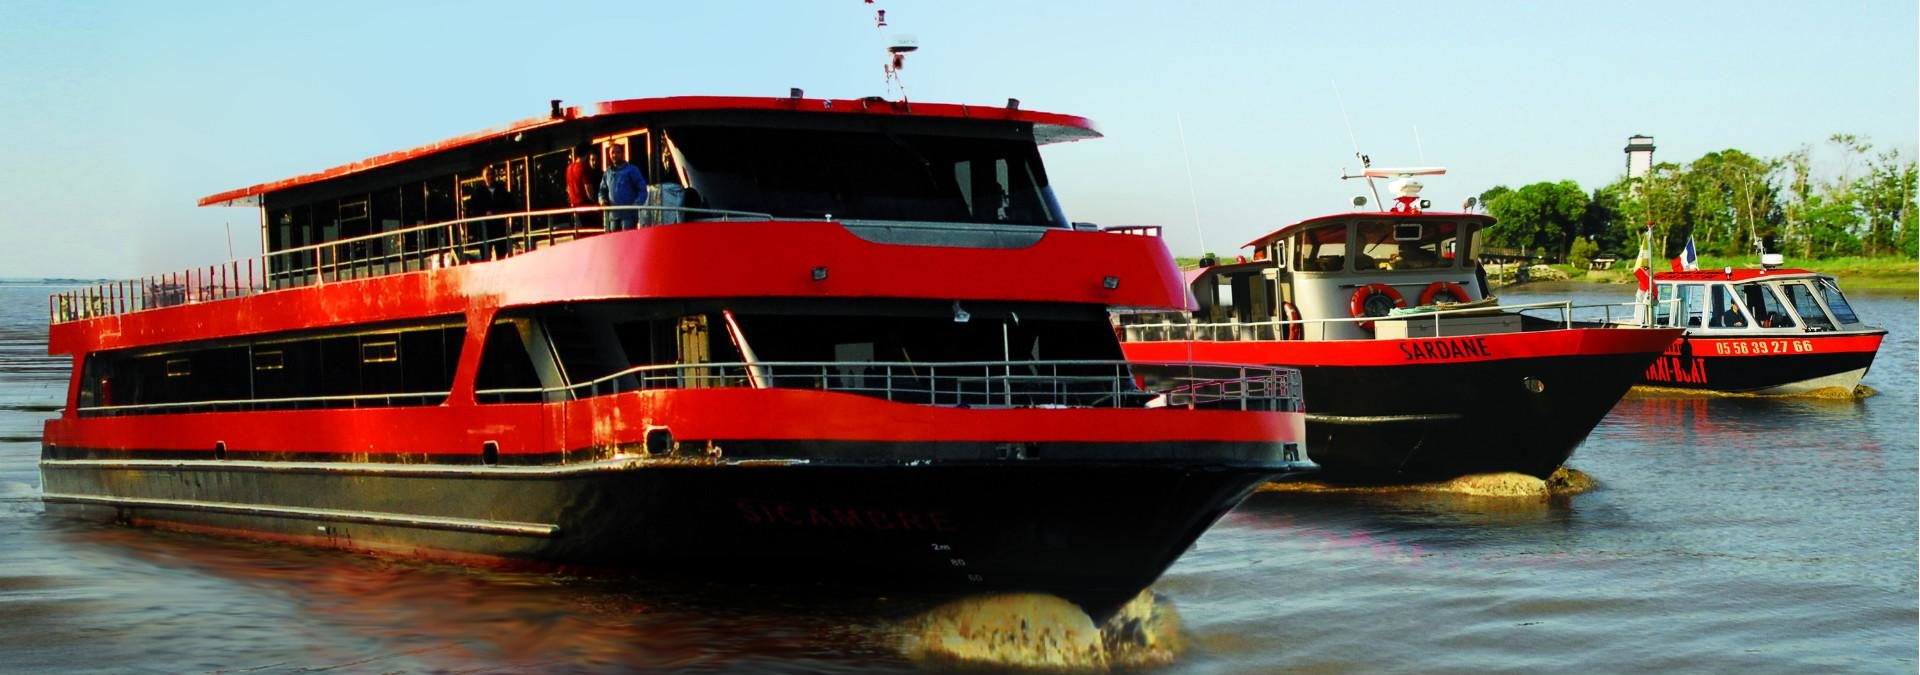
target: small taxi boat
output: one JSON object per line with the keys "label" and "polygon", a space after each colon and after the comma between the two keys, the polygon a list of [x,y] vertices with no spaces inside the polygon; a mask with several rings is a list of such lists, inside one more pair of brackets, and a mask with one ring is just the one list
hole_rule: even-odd
{"label": "small taxi boat", "polygon": [[1834,277],[1802,269],[1782,268],[1784,260],[1779,254],[1764,254],[1760,268],[1660,272],[1652,276],[1658,297],[1650,309],[1654,325],[1684,328],[1685,333],[1643,372],[1642,384],[1656,388],[1764,395],[1852,394],[1868,370],[1887,331],[1866,324],[1854,310]]}
{"label": "small taxi boat", "polygon": [[[1261,481],[1313,469],[1300,450],[1299,375],[1283,368],[1237,367],[1227,376],[1140,389],[1107,320],[1111,306],[1185,307],[1181,275],[1161,241],[1076,228],[1056,203],[1038,146],[1099,136],[1085,118],[1004,107],[805,97],[680,97],[620,100],[572,108],[400,152],[203,198],[200,204],[259,207],[262,256],[64,293],[51,299],[49,353],[73,357],[64,410],[45,425],[41,469],[48,514],[489,565],[607,569],[771,582],[835,582],[877,589],[1053,592],[1100,616],[1137,594]],[[619,180],[613,205],[578,205],[594,158]]]}
{"label": "small taxi boat", "polygon": [[[1395,177],[1396,205],[1389,210],[1351,212],[1302,220],[1252,240],[1252,258],[1226,263],[1207,261],[1187,276],[1199,310],[1188,313],[1120,312],[1115,317],[1129,359],[1281,365],[1300,369],[1308,393],[1307,448],[1329,478],[1358,481],[1431,480],[1476,473],[1517,472],[1548,478],[1636,381],[1639,374],[1680,334],[1678,329],[1588,325],[1574,321],[1570,302],[1499,306],[1486,281],[1479,232],[1495,221],[1486,215],[1425,211],[1414,176],[1442,173],[1442,169],[1368,169],[1367,177]],[[1147,375],[1189,375],[1190,371],[1143,364],[1136,369]]]}

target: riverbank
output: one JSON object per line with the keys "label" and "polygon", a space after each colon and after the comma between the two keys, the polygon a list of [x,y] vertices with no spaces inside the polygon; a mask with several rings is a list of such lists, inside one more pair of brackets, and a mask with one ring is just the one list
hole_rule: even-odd
{"label": "riverbank", "polygon": [[[1835,276],[1846,291],[1896,292],[1912,295],[1920,294],[1920,260],[1895,257],[1841,257],[1797,262],[1790,258],[1785,267],[1806,269]],[[1534,265],[1529,267],[1530,282],[1568,282],[1610,284],[1636,284],[1629,261],[1622,261],[1611,269],[1595,270],[1568,264]],[[1699,260],[1700,269],[1750,268],[1759,266],[1757,256],[1718,257],[1706,255]],[[1489,282],[1496,287],[1512,286],[1518,265],[1488,264]],[[1179,256],[1176,261],[1183,270],[1197,267],[1199,258]]]}
{"label": "riverbank", "polygon": [[[1785,267],[1804,269],[1835,276],[1847,291],[1881,291],[1920,294],[1920,262],[1913,259],[1888,257],[1840,257],[1799,262],[1789,259]],[[1607,270],[1590,270],[1566,264],[1534,265],[1529,270],[1533,281],[1557,281],[1611,284],[1636,284],[1631,268],[1618,266]],[[1759,266],[1757,256],[1720,257],[1703,255],[1698,262],[1701,269],[1754,268]],[[1490,279],[1497,286],[1512,285],[1513,267],[1502,270],[1489,266]]]}

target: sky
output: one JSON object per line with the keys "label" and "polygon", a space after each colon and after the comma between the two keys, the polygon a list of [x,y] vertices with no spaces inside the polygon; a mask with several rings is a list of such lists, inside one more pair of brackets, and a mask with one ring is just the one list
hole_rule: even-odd
{"label": "sky", "polygon": [[1159,224],[1175,253],[1226,252],[1281,224],[1341,209],[1366,186],[1338,176],[1359,168],[1355,145],[1379,166],[1441,165],[1450,173],[1425,181],[1435,206],[1453,207],[1490,187],[1572,179],[1589,190],[1621,176],[1627,136],[1654,135],[1658,161],[1685,162],[1728,147],[1771,158],[1845,131],[1914,158],[1920,120],[1920,23],[1913,0],[1840,2],[1692,1],[1362,3],[1344,2],[948,2],[893,0],[511,3],[479,2],[117,2],[4,0],[0,13],[0,277],[130,277],[219,261],[259,252],[257,208],[195,207],[198,198],[544,114],[552,97],[569,103],[690,94],[781,96],[799,86],[812,98],[884,95],[883,47],[872,10],[886,9],[892,34],[918,38],[902,76],[912,100],[1021,107],[1090,117],[1106,138],[1049,146],[1042,155],[1068,218],[1107,225]]}

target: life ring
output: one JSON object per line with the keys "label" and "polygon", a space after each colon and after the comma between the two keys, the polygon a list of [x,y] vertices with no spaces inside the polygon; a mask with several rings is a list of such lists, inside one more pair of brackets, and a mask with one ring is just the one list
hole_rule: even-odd
{"label": "life ring", "polygon": [[1300,340],[1304,338],[1304,326],[1300,322],[1302,317],[1294,304],[1289,302],[1282,302],[1282,308],[1284,319],[1292,323],[1287,324],[1284,334],[1286,339],[1293,340]]}
{"label": "life ring", "polygon": [[[1407,306],[1404,298],[1397,290],[1385,284],[1375,283],[1360,287],[1353,295],[1350,301],[1350,314],[1354,317],[1374,317],[1385,316],[1393,308],[1403,308]],[[1362,321],[1357,324],[1362,330],[1372,330],[1374,321]],[[1384,306],[1380,299],[1392,302],[1390,307]],[[1380,313],[1370,313],[1368,309],[1378,309]]]}
{"label": "life ring", "polygon": [[1419,298],[1419,306],[1434,305],[1436,299],[1443,296],[1452,298],[1451,303],[1465,303],[1471,300],[1464,288],[1454,283],[1442,281],[1436,281],[1427,286]]}

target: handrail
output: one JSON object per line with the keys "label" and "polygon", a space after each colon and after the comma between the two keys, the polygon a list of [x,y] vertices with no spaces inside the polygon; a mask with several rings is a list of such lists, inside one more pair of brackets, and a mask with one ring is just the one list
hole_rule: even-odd
{"label": "handrail", "polygon": [[[1202,339],[1193,336],[1202,332],[1218,333],[1222,328],[1237,336],[1241,329],[1273,328],[1276,335],[1283,327],[1321,324],[1352,323],[1390,320],[1420,321],[1432,318],[1437,336],[1442,317],[1462,315],[1482,316],[1494,313],[1510,313],[1519,314],[1546,309],[1559,310],[1562,328],[1571,329],[1576,322],[1574,311],[1582,309],[1603,309],[1601,324],[1617,325],[1612,316],[1614,307],[1643,308],[1648,304],[1644,301],[1577,305],[1570,301],[1547,301],[1512,305],[1493,305],[1384,316],[1341,317],[1287,320],[1278,319],[1252,322],[1199,322],[1195,321],[1121,324],[1129,341],[1149,342]],[[1650,317],[1634,318],[1632,326],[1652,326]],[[1175,336],[1174,329],[1185,329],[1185,337]],[[1156,328],[1163,335],[1157,338],[1149,333]],[[1657,304],[1672,304],[1675,300],[1667,300]]]}
{"label": "handrail", "polygon": [[[546,209],[457,219],[288,248],[179,272],[111,282],[55,294],[49,297],[49,324],[132,313],[184,304],[214,301],[349,279],[368,278],[507,257],[546,246],[605,233],[605,229],[572,227],[573,216],[596,213],[605,218],[616,212],[635,212],[635,228],[666,224],[686,219],[730,221],[737,219],[774,220],[768,213],[682,207],[633,205]],[[506,236],[479,238],[490,227],[498,227]]]}
{"label": "handrail", "polygon": [[[481,403],[546,401],[555,393],[576,399],[646,389],[753,388],[745,375],[750,367],[766,371],[768,388],[834,391],[922,405],[976,408],[1132,408],[1173,407],[1296,412],[1302,410],[1301,373],[1293,368],[1236,364],[1178,363],[1148,389],[1131,372],[1138,365],[1169,365],[1101,360],[1059,360],[1055,361],[870,362],[825,361],[640,365],[580,383],[550,387],[486,389],[474,392]],[[317,404],[355,404],[378,400],[386,407],[404,399],[435,406],[451,395],[448,391],[187,401],[77,407],[76,412],[85,415],[155,414],[299,408]],[[321,405],[332,409],[359,405]]]}
{"label": "handrail", "polygon": [[1235,406],[1247,410],[1300,411],[1300,374],[1292,368],[1233,364],[1176,364],[1196,371],[1230,373],[1236,377],[1198,376],[1170,376],[1156,390],[1143,389],[1132,373],[1135,362],[1098,360],[1057,360],[1047,361],[886,362],[815,361],[639,365],[576,384],[541,387],[485,389],[474,392],[482,402],[537,401],[559,396],[581,398],[648,389],[710,388],[751,388],[749,368],[764,374],[765,388],[820,390],[868,395],[890,401],[961,407],[1150,407],[1156,404],[1191,407]]}

